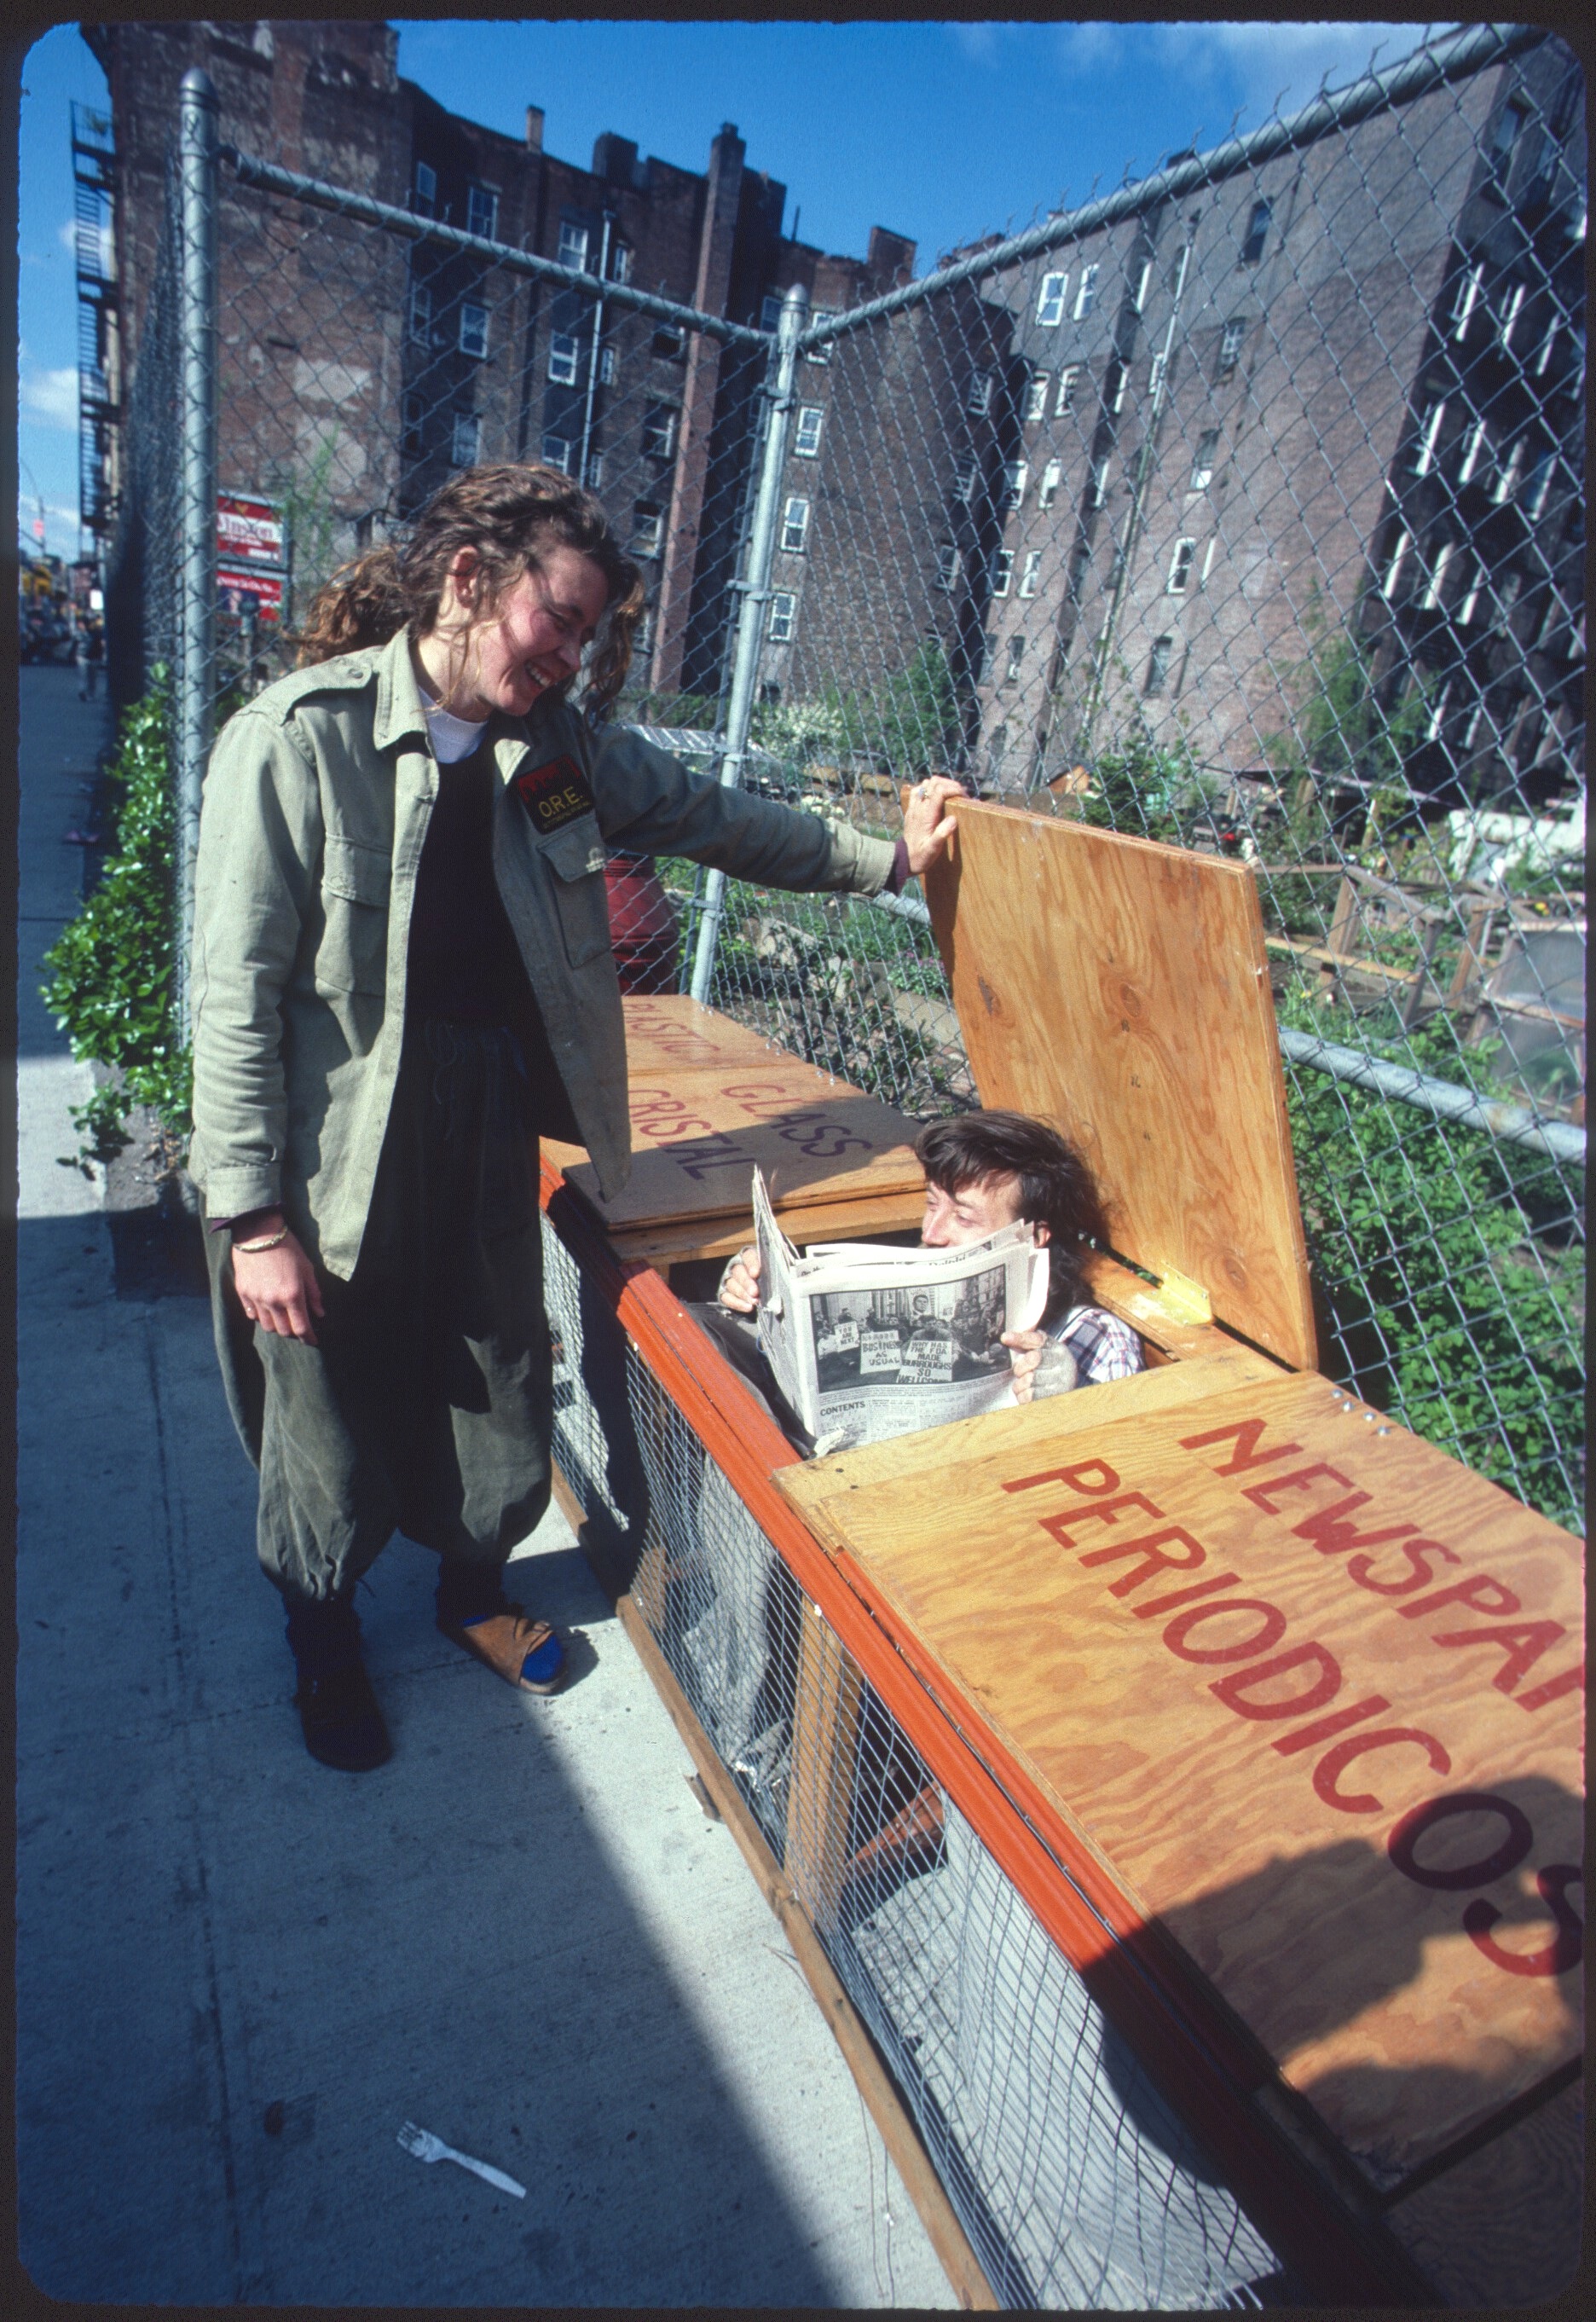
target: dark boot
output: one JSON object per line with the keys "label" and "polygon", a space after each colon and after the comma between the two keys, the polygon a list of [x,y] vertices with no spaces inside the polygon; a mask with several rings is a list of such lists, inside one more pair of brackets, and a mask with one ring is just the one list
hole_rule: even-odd
{"label": "dark boot", "polygon": [[324,1603],[297,1600],[287,1604],[287,1628],[300,1681],[294,1696],[308,1752],[317,1760],[342,1771],[372,1770],[390,1758],[391,1744],[380,1710],[360,1658],[359,1620],[351,1604],[338,1601]]}

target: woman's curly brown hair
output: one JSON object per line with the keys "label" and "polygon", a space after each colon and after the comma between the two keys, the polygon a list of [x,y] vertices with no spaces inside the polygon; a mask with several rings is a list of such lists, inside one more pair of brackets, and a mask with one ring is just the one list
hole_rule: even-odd
{"label": "woman's curly brown hair", "polygon": [[488,617],[502,592],[539,564],[542,553],[559,544],[588,557],[604,576],[607,605],[585,674],[582,705],[590,716],[602,712],[618,695],[629,668],[634,634],[645,600],[640,568],[617,545],[600,502],[558,470],[537,464],[500,464],[474,467],[451,479],[423,509],[404,545],[376,548],[337,571],[316,594],[297,642],[297,667],[309,667],[342,654],[386,642],[403,629],[419,638],[437,624],[446,580],[461,549],[476,552],[483,582],[476,618]]}

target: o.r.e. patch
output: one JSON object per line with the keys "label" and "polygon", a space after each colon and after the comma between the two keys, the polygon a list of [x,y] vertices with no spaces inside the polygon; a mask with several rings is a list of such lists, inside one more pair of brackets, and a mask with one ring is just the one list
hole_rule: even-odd
{"label": "o.r.e. patch", "polygon": [[583,815],[594,812],[594,799],[586,775],[574,757],[564,754],[559,758],[516,774],[513,785],[527,810],[540,836],[551,836]]}

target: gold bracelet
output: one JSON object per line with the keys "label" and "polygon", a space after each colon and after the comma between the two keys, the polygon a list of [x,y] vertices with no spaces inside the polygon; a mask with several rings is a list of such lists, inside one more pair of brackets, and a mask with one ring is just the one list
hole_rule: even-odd
{"label": "gold bracelet", "polygon": [[287,1239],[289,1229],[285,1225],[278,1232],[270,1237],[254,1241],[235,1243],[232,1246],[234,1251],[245,1254],[261,1254],[280,1246]]}

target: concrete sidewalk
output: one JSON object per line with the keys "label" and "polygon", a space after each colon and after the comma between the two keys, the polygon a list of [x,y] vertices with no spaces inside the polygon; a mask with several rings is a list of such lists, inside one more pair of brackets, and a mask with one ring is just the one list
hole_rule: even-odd
{"label": "concrete sidewalk", "polygon": [[[432,1558],[396,1541],[360,1599],[370,1666],[396,1739],[390,1765],[357,1778],[317,1767],[300,1744],[278,1603],[253,1564],[253,1476],[226,1419],[204,1303],[181,1270],[132,1266],[127,1224],[105,1211],[103,1184],[60,1167],[74,1073],[32,989],[35,959],[77,900],[79,850],[62,846],[104,733],[66,671],[24,670],[20,1038],[23,1161],[19,1257],[17,2117],[21,2258],[34,2283],[58,2299],[205,2304],[949,2307],[955,2302],[785,1941],[724,1826],[707,1821],[687,1785],[687,1753],[559,1517],[524,1546],[517,1594],[571,1632],[574,1683],[550,1702],[511,1694],[438,1637],[431,1623]],[[524,2202],[401,2151],[396,2131],[411,2118],[525,2184]]]}

